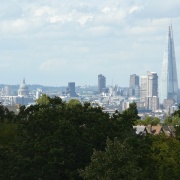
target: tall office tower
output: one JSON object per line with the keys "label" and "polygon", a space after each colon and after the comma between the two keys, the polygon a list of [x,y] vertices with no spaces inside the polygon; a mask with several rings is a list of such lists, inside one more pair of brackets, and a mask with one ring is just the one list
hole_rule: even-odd
{"label": "tall office tower", "polygon": [[139,76],[135,75],[137,74],[133,74],[131,75],[130,76],[130,86],[129,87],[135,86],[139,86]]}
{"label": "tall office tower", "polygon": [[147,76],[140,76],[140,99],[141,101],[145,101],[145,99],[147,95]]}
{"label": "tall office tower", "polygon": [[104,76],[101,74],[99,74],[98,77],[98,89],[101,94],[103,88],[106,88],[106,80],[105,76]]}
{"label": "tall office tower", "polygon": [[135,74],[134,74],[130,75],[129,93],[128,91],[128,93],[130,97],[133,96],[139,98],[140,91],[139,82],[139,76]]}
{"label": "tall office tower", "polygon": [[161,83],[161,91],[160,95],[161,99],[161,103],[162,103],[164,99],[174,99],[177,103],[178,97],[178,86],[177,73],[176,66],[175,53],[174,46],[173,33],[172,26],[170,23],[168,33],[166,45],[164,53],[163,62],[162,72]]}
{"label": "tall office tower", "polygon": [[150,97],[154,96],[158,96],[158,78],[157,73],[153,72],[147,72],[147,96],[151,96]]}
{"label": "tall office tower", "polygon": [[75,82],[69,82],[68,85],[67,92],[69,93],[70,97],[76,97],[77,95],[75,91]]}
{"label": "tall office tower", "polygon": [[146,109],[151,110],[153,111],[151,112],[155,112],[158,108],[159,110],[159,104],[158,89],[158,78],[157,73],[153,72],[149,72],[148,70],[147,75],[147,89],[145,101],[145,105]]}

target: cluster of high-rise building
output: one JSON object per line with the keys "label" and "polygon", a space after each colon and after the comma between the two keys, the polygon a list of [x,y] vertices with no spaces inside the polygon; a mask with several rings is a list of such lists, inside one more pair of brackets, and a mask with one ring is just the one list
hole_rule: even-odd
{"label": "cluster of high-rise building", "polygon": [[154,112],[159,109],[163,109],[163,108],[167,111],[172,105],[173,107],[175,103],[179,103],[178,84],[177,72],[176,67],[176,63],[174,45],[173,34],[172,25],[170,24],[169,26],[165,49],[163,59],[162,71],[161,78],[159,78],[156,72],[149,72],[149,70],[145,76],[139,76],[135,74],[130,75],[130,82],[129,91],[128,95],[131,97],[133,96],[140,99],[139,103],[140,101],[141,107],[144,102],[144,105],[145,109],[150,110]]}
{"label": "cluster of high-rise building", "polygon": [[[122,107],[128,107],[129,102],[136,101],[138,108],[141,110],[152,112],[156,112],[163,109],[166,113],[174,111],[171,109],[177,109],[177,104],[179,103],[178,82],[176,66],[175,52],[174,45],[172,25],[169,25],[168,33],[166,41],[166,45],[163,58],[162,73],[160,77],[156,72],[147,71],[145,75],[141,76],[134,74],[130,75],[129,86],[128,90],[124,89],[123,88],[124,92],[119,93],[126,98],[123,100]],[[105,78],[101,73],[98,77],[98,86],[99,92],[103,93],[105,91],[101,90],[106,88],[105,83]],[[109,96],[116,96],[118,88],[115,85],[114,87],[110,86],[109,89]]]}
{"label": "cluster of high-rise building", "polygon": [[[177,109],[177,105],[180,101],[178,90],[178,80],[177,75],[175,54],[174,45],[172,25],[170,23],[169,27],[163,59],[162,72],[160,79],[156,72],[147,71],[145,75],[141,76],[134,74],[130,75],[129,87],[123,88],[116,85],[106,86],[106,77],[100,73],[98,76],[98,87],[95,89],[91,87],[86,88],[82,87],[76,87],[74,82],[69,82],[67,88],[66,86],[64,92],[57,92],[53,93],[49,92],[47,94],[51,96],[60,96],[62,99],[67,101],[73,98],[80,100],[81,102],[85,101],[89,101],[96,104],[100,105],[109,111],[113,112],[115,110],[121,111],[129,107],[129,103],[135,101],[140,112],[151,112],[153,113],[160,112],[159,109],[165,109],[165,113],[172,112]],[[24,78],[23,82],[17,91],[17,95],[12,95],[10,86],[3,86],[1,93],[1,102],[5,105],[13,105],[17,104],[26,105],[33,102],[41,96],[43,92],[41,88],[38,88],[34,94],[30,93],[27,85]]]}
{"label": "cluster of high-rise building", "polygon": [[[140,76],[140,83],[138,85],[139,89],[136,91],[139,91],[139,94],[134,97],[140,98],[140,102],[141,106],[141,108],[143,103],[146,110],[152,110],[150,111],[155,112],[158,108],[159,110],[159,105],[158,88],[158,77],[157,73],[148,71],[146,75],[147,76]],[[130,76],[130,80],[131,82],[131,78]],[[137,74],[136,76],[138,77]]]}
{"label": "cluster of high-rise building", "polygon": [[[169,26],[165,49],[163,59],[162,71],[161,78],[158,78],[158,77],[157,73],[148,71],[146,75],[144,76],[140,76],[140,81],[139,82],[139,77],[135,74],[131,75],[130,78],[129,96],[135,95],[134,96],[138,97],[138,92],[136,95],[135,92],[135,85],[139,86],[140,90],[140,101],[144,103],[144,107],[149,110],[155,111],[161,108],[161,109],[164,108],[167,112],[175,103],[179,103],[178,84],[178,83],[175,54],[173,35],[172,25],[170,24]],[[139,84],[137,83],[140,82]]]}

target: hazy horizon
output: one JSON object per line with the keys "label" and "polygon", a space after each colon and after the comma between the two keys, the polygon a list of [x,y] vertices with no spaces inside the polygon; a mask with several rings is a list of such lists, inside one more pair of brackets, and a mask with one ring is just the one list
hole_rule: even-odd
{"label": "hazy horizon", "polygon": [[[103,0],[93,1],[72,0],[67,1],[55,0],[42,0],[34,1],[11,0],[4,1],[0,0],[1,4],[0,23],[0,51],[1,63],[0,67],[1,75],[1,84],[21,84],[23,78],[25,78],[27,84],[39,84],[47,86],[63,86],[72,81],[79,85],[96,85],[98,73],[106,76],[107,84],[117,84],[122,87],[129,87],[129,78],[130,74],[145,75],[147,71],[157,72],[160,79],[166,38],[169,22],[172,21],[173,28],[177,68],[179,72],[180,60],[180,1],[176,0],[166,2],[162,1],[148,0],[143,1],[138,0],[128,1]],[[178,75],[180,81],[180,73]]]}

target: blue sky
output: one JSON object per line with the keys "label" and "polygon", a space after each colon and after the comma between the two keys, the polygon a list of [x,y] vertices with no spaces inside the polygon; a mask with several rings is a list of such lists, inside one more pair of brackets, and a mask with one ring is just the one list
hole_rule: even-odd
{"label": "blue sky", "polygon": [[[25,76],[27,84],[38,84],[56,86],[61,86],[66,85],[70,81],[75,81],[77,85],[97,85],[97,75],[102,74],[106,76],[107,80],[107,84],[117,84],[120,86],[128,86],[130,74],[146,75],[146,71],[157,72],[160,77],[161,69],[167,31],[170,20],[172,20],[174,35],[175,46],[177,66],[178,73],[180,68],[180,0],[174,0],[109,0],[47,0],[0,0],[0,65],[1,79],[0,83],[9,84],[20,84]],[[180,80],[180,72],[178,75]]]}

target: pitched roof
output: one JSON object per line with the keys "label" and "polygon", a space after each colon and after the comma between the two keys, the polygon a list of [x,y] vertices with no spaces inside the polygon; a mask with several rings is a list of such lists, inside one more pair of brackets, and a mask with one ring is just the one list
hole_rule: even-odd
{"label": "pitched roof", "polygon": [[154,126],[148,125],[147,128],[148,133],[153,133],[151,134],[157,135],[161,133],[162,132],[163,132],[162,126],[158,124],[159,125]]}
{"label": "pitched roof", "polygon": [[133,126],[134,129],[136,129],[136,134],[144,133],[145,130],[146,132],[146,126],[142,126],[138,125],[139,126]]}
{"label": "pitched roof", "polygon": [[164,131],[166,134],[166,135],[170,136],[174,136],[175,138],[175,130],[174,126],[163,125],[162,127]]}

